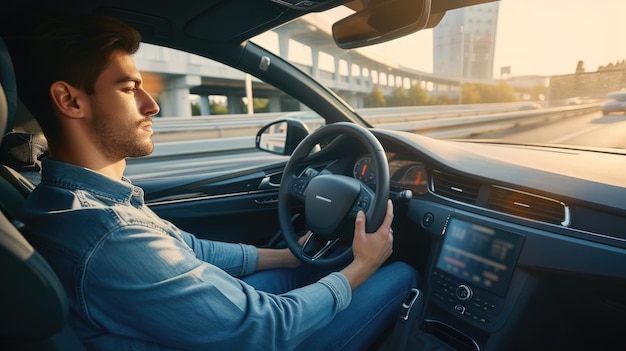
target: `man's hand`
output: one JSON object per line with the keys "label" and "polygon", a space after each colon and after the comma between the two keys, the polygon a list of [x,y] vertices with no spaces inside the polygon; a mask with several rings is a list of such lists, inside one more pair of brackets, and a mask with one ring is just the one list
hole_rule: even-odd
{"label": "man's hand", "polygon": [[[391,225],[393,218],[393,204],[389,199],[387,208],[387,212],[383,222],[376,232],[370,234],[365,232],[366,217],[362,211],[358,212],[355,222],[355,229],[352,247],[354,256],[354,261],[341,271],[348,279],[353,290],[361,284],[382,265],[392,252],[393,240]],[[293,255],[289,249],[266,249],[258,248],[259,257],[257,267],[257,271],[266,269],[286,267],[297,267],[302,263]],[[311,233],[307,232],[306,234],[299,238],[298,243],[302,246]]]}
{"label": "man's hand", "polygon": [[358,212],[355,222],[355,230],[353,242],[353,248],[354,258],[353,262],[341,271],[347,278],[353,291],[372,275],[385,261],[392,254],[393,242],[393,232],[391,228],[391,224],[393,220],[393,205],[391,200],[388,200],[387,212],[383,222],[376,232],[369,234],[365,232],[365,225],[366,219],[363,212]]}

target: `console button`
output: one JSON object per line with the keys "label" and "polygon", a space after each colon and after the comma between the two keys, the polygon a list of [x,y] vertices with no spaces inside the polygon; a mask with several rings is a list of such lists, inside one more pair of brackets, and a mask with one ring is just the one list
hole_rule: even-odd
{"label": "console button", "polygon": [[466,285],[462,285],[457,286],[456,292],[456,296],[459,300],[463,301],[467,301],[471,299],[473,294],[473,292],[471,288]]}
{"label": "console button", "polygon": [[428,227],[432,225],[434,221],[434,216],[432,213],[428,212],[429,213],[424,214],[422,221],[423,225],[426,227]]}

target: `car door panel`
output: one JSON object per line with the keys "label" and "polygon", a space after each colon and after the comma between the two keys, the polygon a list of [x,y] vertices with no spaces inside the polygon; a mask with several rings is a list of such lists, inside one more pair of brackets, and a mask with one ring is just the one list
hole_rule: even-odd
{"label": "car door panel", "polygon": [[199,176],[148,181],[144,181],[138,184],[146,191],[146,202],[157,215],[170,221],[182,229],[192,233],[201,238],[232,242],[250,243],[259,246],[273,246],[279,234],[277,209],[278,189],[282,172],[282,165],[272,165],[264,169],[252,169],[211,177]]}

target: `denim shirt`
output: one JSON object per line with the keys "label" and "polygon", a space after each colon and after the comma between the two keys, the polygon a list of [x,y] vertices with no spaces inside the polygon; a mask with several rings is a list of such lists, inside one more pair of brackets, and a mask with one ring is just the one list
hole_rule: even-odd
{"label": "denim shirt", "polygon": [[237,278],[255,272],[258,256],[257,249],[249,245],[226,243],[199,239],[157,216],[144,203],[143,190],[126,179],[117,180],[87,169],[45,158],[43,162],[42,181],[28,198],[24,218],[29,240],[47,260],[58,275],[70,299],[70,324],[89,349],[98,350],[171,350],[175,349],[208,350],[244,349],[274,350],[291,349],[314,331],[326,324],[350,303],[351,291],[346,277],[339,273],[332,273],[313,284],[278,295],[258,291]]}

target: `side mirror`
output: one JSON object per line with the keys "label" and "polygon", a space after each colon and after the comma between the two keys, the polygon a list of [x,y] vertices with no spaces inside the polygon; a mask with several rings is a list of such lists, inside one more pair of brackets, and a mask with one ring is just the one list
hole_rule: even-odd
{"label": "side mirror", "polygon": [[276,121],[269,124],[260,129],[256,136],[255,142],[256,148],[270,153],[282,155],[290,155],[297,146],[305,137],[309,135],[309,129],[302,121],[290,118]]}

